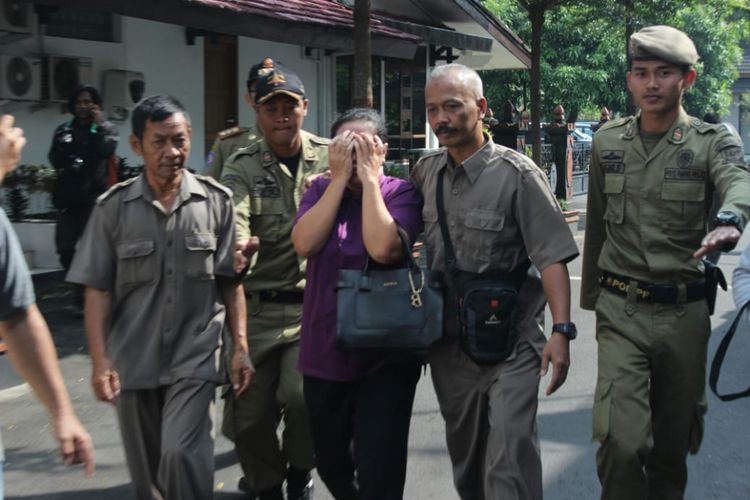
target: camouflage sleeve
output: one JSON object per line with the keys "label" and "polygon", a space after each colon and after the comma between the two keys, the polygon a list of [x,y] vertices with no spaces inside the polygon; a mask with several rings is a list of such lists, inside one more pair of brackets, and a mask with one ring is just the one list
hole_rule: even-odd
{"label": "camouflage sleeve", "polygon": [[709,166],[711,180],[722,200],[720,211],[726,211],[731,212],[739,216],[744,226],[746,226],[750,215],[750,173],[744,158],[744,152],[740,140],[728,130],[722,129],[713,143],[709,154],[710,162]]}
{"label": "camouflage sleeve", "polygon": [[220,145],[221,145],[221,140],[217,138],[214,142],[206,158],[206,162],[203,175],[212,177],[217,180],[221,179],[222,168],[224,160]]}
{"label": "camouflage sleeve", "polygon": [[605,225],[603,217],[606,206],[606,197],[604,193],[604,176],[599,163],[599,151],[598,142],[595,138],[592,149],[589,172],[585,235],[583,250],[582,279],[581,285],[580,304],[581,308],[593,311],[600,292],[598,281],[601,271],[598,266],[598,262],[602,247],[606,238]]}

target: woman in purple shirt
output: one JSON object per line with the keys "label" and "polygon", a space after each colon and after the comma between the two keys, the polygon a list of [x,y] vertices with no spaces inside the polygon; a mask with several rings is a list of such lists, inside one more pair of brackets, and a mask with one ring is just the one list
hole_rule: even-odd
{"label": "woman in purple shirt", "polygon": [[387,149],[385,124],[379,114],[372,110],[356,108],[345,112],[332,125],[333,140],[329,146],[330,178],[317,178],[303,196],[292,236],[298,255],[308,258],[298,367],[304,375],[304,391],[315,449],[318,473],[336,500],[393,500],[402,498],[405,481],[409,426],[416,385],[420,375],[421,360],[415,356],[394,356],[383,353],[361,354],[338,349],[335,343],[337,309],[335,288],[339,269],[362,269],[367,259],[379,266],[399,266],[404,257],[399,231],[412,242],[421,226],[421,196],[409,182],[383,175],[382,168]]}

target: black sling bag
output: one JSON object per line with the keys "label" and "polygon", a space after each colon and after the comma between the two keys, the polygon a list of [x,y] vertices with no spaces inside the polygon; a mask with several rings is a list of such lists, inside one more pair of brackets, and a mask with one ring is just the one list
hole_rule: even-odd
{"label": "black sling bag", "polygon": [[710,370],[709,381],[709,385],[712,391],[717,397],[723,401],[730,401],[750,396],[750,387],[743,391],[726,394],[719,394],[717,387],[719,377],[722,365],[730,343],[745,312],[750,304],[750,301],[744,304],[739,310],[734,320],[719,345],[713,359]]}
{"label": "black sling bag", "polygon": [[443,183],[445,168],[438,173],[436,200],[439,224],[445,247],[446,280],[445,311],[445,337],[458,336],[462,348],[469,357],[478,364],[493,364],[503,361],[512,353],[519,335],[517,325],[519,313],[519,292],[531,263],[528,259],[510,273],[476,273],[460,270],[457,265],[455,253],[447,226],[444,206]]}

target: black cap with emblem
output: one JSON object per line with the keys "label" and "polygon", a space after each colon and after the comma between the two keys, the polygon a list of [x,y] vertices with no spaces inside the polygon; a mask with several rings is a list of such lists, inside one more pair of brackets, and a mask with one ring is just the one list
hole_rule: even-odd
{"label": "black cap with emblem", "polygon": [[274,61],[271,57],[264,57],[261,61],[251,67],[248,74],[248,78],[246,82],[249,93],[253,84],[260,78],[266,75],[275,69],[279,63]]}
{"label": "black cap with emblem", "polygon": [[284,94],[300,101],[305,98],[305,91],[304,86],[300,78],[291,70],[279,64],[274,70],[259,79],[256,85],[255,94],[256,103],[261,104],[280,94]]}

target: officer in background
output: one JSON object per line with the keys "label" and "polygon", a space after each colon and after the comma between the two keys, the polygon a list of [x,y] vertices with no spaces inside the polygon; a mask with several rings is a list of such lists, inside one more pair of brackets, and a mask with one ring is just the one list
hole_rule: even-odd
{"label": "officer in background", "polygon": [[[118,142],[118,131],[112,123],[105,121],[101,110],[102,98],[97,89],[89,85],[80,85],[69,98],[68,109],[74,118],[56,127],[48,157],[50,162],[57,172],[57,176],[52,194],[52,203],[59,210],[56,228],[55,240],[60,262],[66,271],[70,268],[75,252],[76,245],[85,228],[97,197],[107,189],[108,162],[114,153]],[[83,288],[78,286],[75,289],[75,302],[76,314],[83,314]]]}
{"label": "officer in background", "polygon": [[[604,499],[682,499],[687,480],[686,455],[698,451],[703,431],[703,417],[706,410],[705,377],[707,343],[711,331],[702,257],[715,248],[731,249],[739,238],[749,212],[750,176],[745,169],[741,144],[724,126],[707,124],[687,115],[681,104],[683,95],[695,82],[698,55],[694,44],[683,32],[667,26],[648,26],[630,37],[630,70],[625,78],[641,113],[607,123],[594,136],[590,173],[581,298],[581,308],[597,311],[598,376],[593,413],[593,438],[601,443],[596,459]],[[722,194],[723,205],[712,224],[715,228],[706,235],[707,201],[713,188]]]}
{"label": "officer in background", "polygon": [[[291,238],[292,226],[304,187],[304,178],[327,169],[329,141],[300,130],[308,108],[304,87],[298,75],[281,66],[258,80],[256,91],[257,121],[265,136],[248,147],[238,150],[224,165],[221,182],[232,189],[237,216],[238,249],[260,244],[259,252],[253,256],[245,283],[248,306],[248,339],[252,349],[251,357],[256,370],[254,381],[248,392],[238,399],[226,398],[223,433],[233,440],[245,476],[239,487],[262,499],[283,499],[281,484],[286,478],[288,500],[312,498],[313,447],[302,391],[302,377],[297,368],[305,270],[305,261],[297,256]],[[282,415],[284,419],[283,446],[279,445],[276,432]]]}
{"label": "officer in background", "polygon": [[[249,145],[262,136],[262,131],[255,125],[250,127],[242,127],[236,126],[219,132],[215,141],[207,156],[205,169],[203,173],[216,179],[220,179],[223,165],[234,152]],[[244,99],[248,106],[257,113],[255,101],[255,90],[258,79],[272,71],[276,65],[271,57],[267,57],[251,67],[246,83],[247,89]]]}

